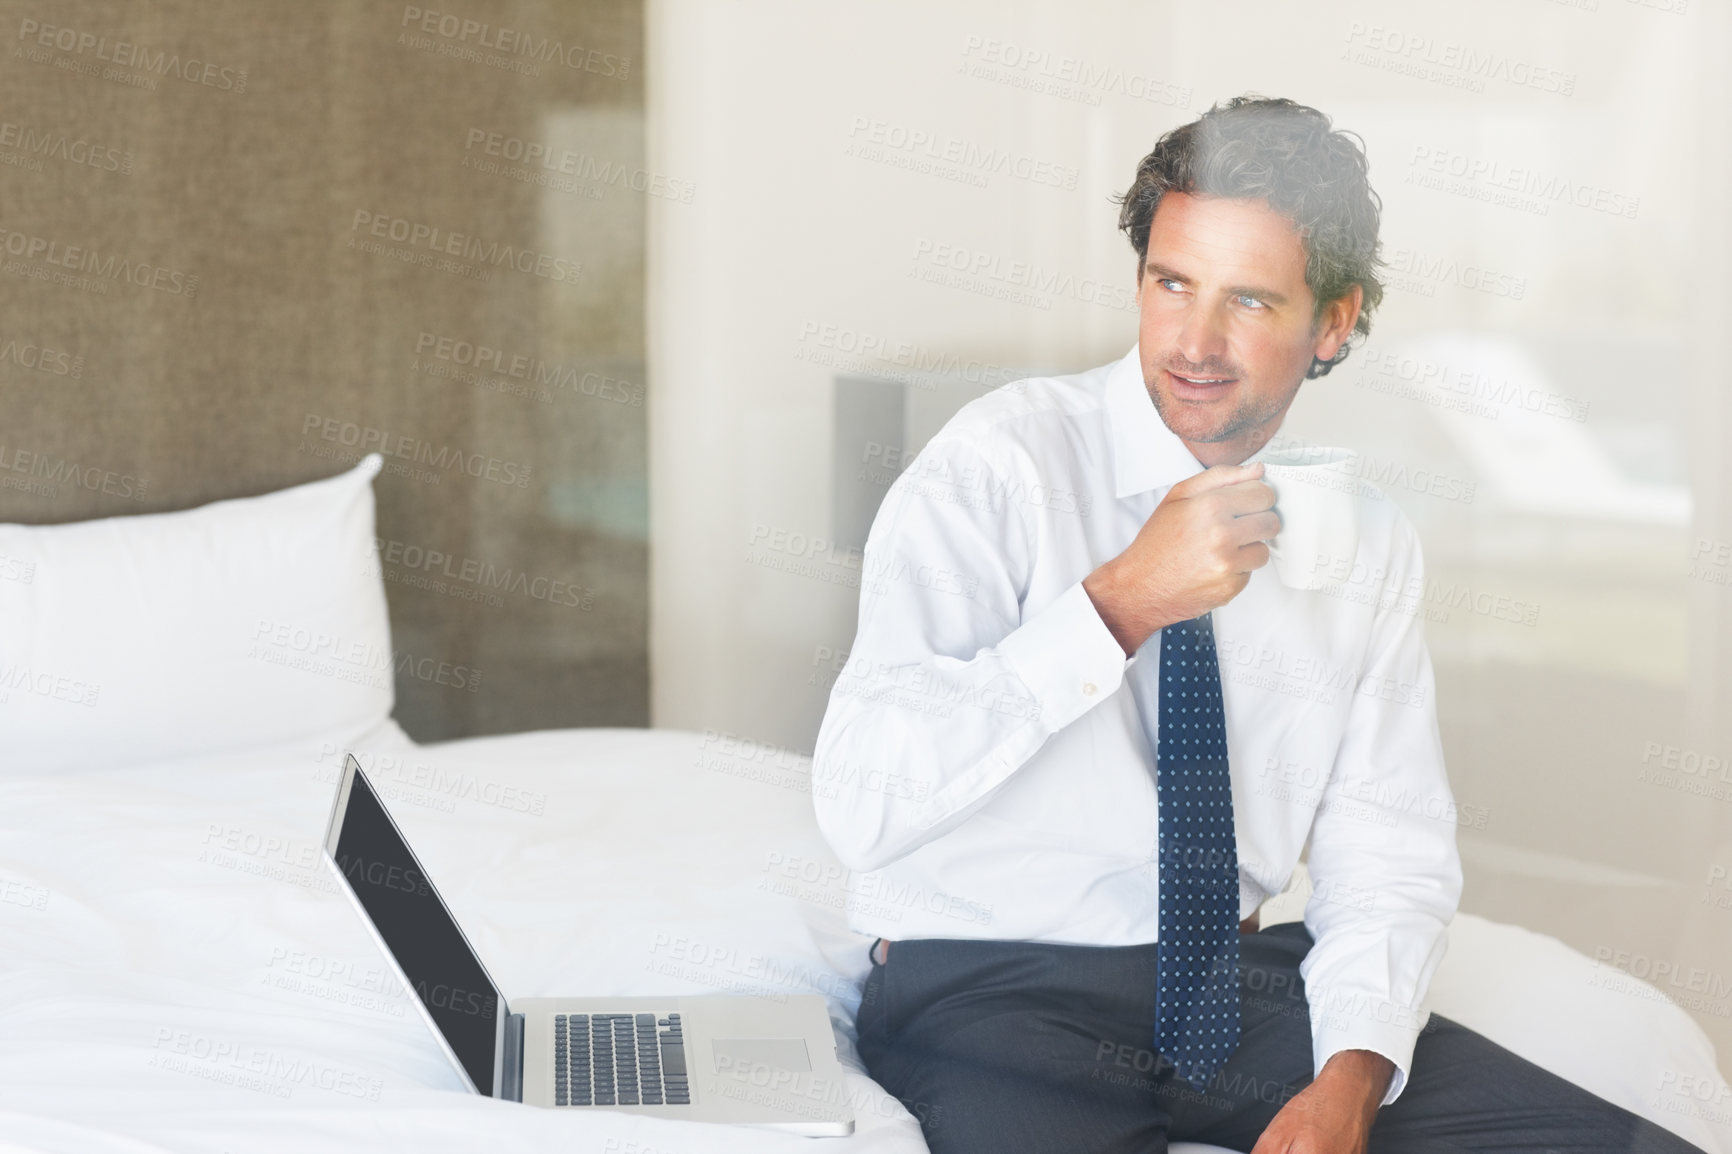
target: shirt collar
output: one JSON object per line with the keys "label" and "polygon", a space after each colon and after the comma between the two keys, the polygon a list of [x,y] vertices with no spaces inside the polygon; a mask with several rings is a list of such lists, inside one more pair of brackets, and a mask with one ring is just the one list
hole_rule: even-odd
{"label": "shirt collar", "polygon": [[1110,371],[1105,390],[1105,406],[1112,448],[1116,498],[1120,498],[1173,484],[1204,469],[1182,440],[1165,425],[1155,408],[1142,374],[1139,348],[1135,345]]}

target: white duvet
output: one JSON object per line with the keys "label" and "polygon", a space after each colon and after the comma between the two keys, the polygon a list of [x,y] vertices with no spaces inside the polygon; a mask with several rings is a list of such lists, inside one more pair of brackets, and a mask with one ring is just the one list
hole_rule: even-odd
{"label": "white duvet", "polygon": [[[599,1151],[640,1154],[833,1150],[923,1152],[917,1123],[861,1072],[851,1038],[868,943],[845,930],[846,883],[813,823],[804,761],[687,732],[602,729],[524,734],[417,747],[390,724],[356,745],[364,765],[508,997],[726,992],[823,994],[830,1002],[858,1131],[848,1139],[820,1139],[611,1113],[540,1110],[465,1094],[320,861],[320,842],[343,750],[337,741],[97,772],[37,776],[21,765],[0,771],[0,1150],[90,1152]],[[1670,1127],[1712,1152],[1732,1154],[1732,1105],[1704,1037],[1674,1006],[1606,980],[1593,963],[1547,938],[1462,917],[1435,987],[1435,1006],[1549,1067]]]}

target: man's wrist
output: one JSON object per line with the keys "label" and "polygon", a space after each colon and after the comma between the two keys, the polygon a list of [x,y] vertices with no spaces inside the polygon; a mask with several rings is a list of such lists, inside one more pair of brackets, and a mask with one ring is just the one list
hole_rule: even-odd
{"label": "man's wrist", "polygon": [[1120,608],[1121,598],[1112,561],[1099,566],[1082,580],[1083,587],[1100,618],[1128,658],[1138,647],[1130,643],[1133,639],[1121,619]]}
{"label": "man's wrist", "polygon": [[1167,622],[1152,621],[1134,612],[1133,583],[1128,582],[1116,558],[1102,564],[1084,578],[1082,584],[1101,619],[1128,658],[1136,653],[1147,640]]}
{"label": "man's wrist", "polygon": [[1315,1081],[1329,1085],[1332,1092],[1351,1093],[1361,1100],[1367,1119],[1373,1116],[1387,1093],[1396,1069],[1394,1063],[1383,1055],[1369,1050],[1351,1049],[1337,1052],[1326,1061]]}

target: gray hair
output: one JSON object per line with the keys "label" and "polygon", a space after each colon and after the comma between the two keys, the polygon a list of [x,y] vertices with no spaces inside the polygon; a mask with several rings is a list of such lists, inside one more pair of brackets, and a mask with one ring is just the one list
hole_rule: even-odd
{"label": "gray hair", "polygon": [[[1357,135],[1332,129],[1329,116],[1288,99],[1245,95],[1211,108],[1196,120],[1166,132],[1139,165],[1133,185],[1115,201],[1122,206],[1118,225],[1137,251],[1140,280],[1155,210],[1166,192],[1237,199],[1260,199],[1294,223],[1306,250],[1305,281],[1315,297],[1318,318],[1326,306],[1360,286],[1364,295],[1352,337],[1368,336],[1371,316],[1384,295],[1378,275],[1381,201],[1368,182],[1368,162]],[[1321,377],[1347,356],[1354,341],[1349,339],[1329,362],[1314,357],[1306,378]]]}

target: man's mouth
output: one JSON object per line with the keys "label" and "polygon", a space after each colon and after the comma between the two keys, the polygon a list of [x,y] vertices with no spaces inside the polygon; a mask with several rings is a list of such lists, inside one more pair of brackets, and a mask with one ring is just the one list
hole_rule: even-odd
{"label": "man's mouth", "polygon": [[1207,375],[1181,375],[1165,369],[1173,394],[1181,399],[1207,400],[1217,396],[1236,381],[1234,377]]}

